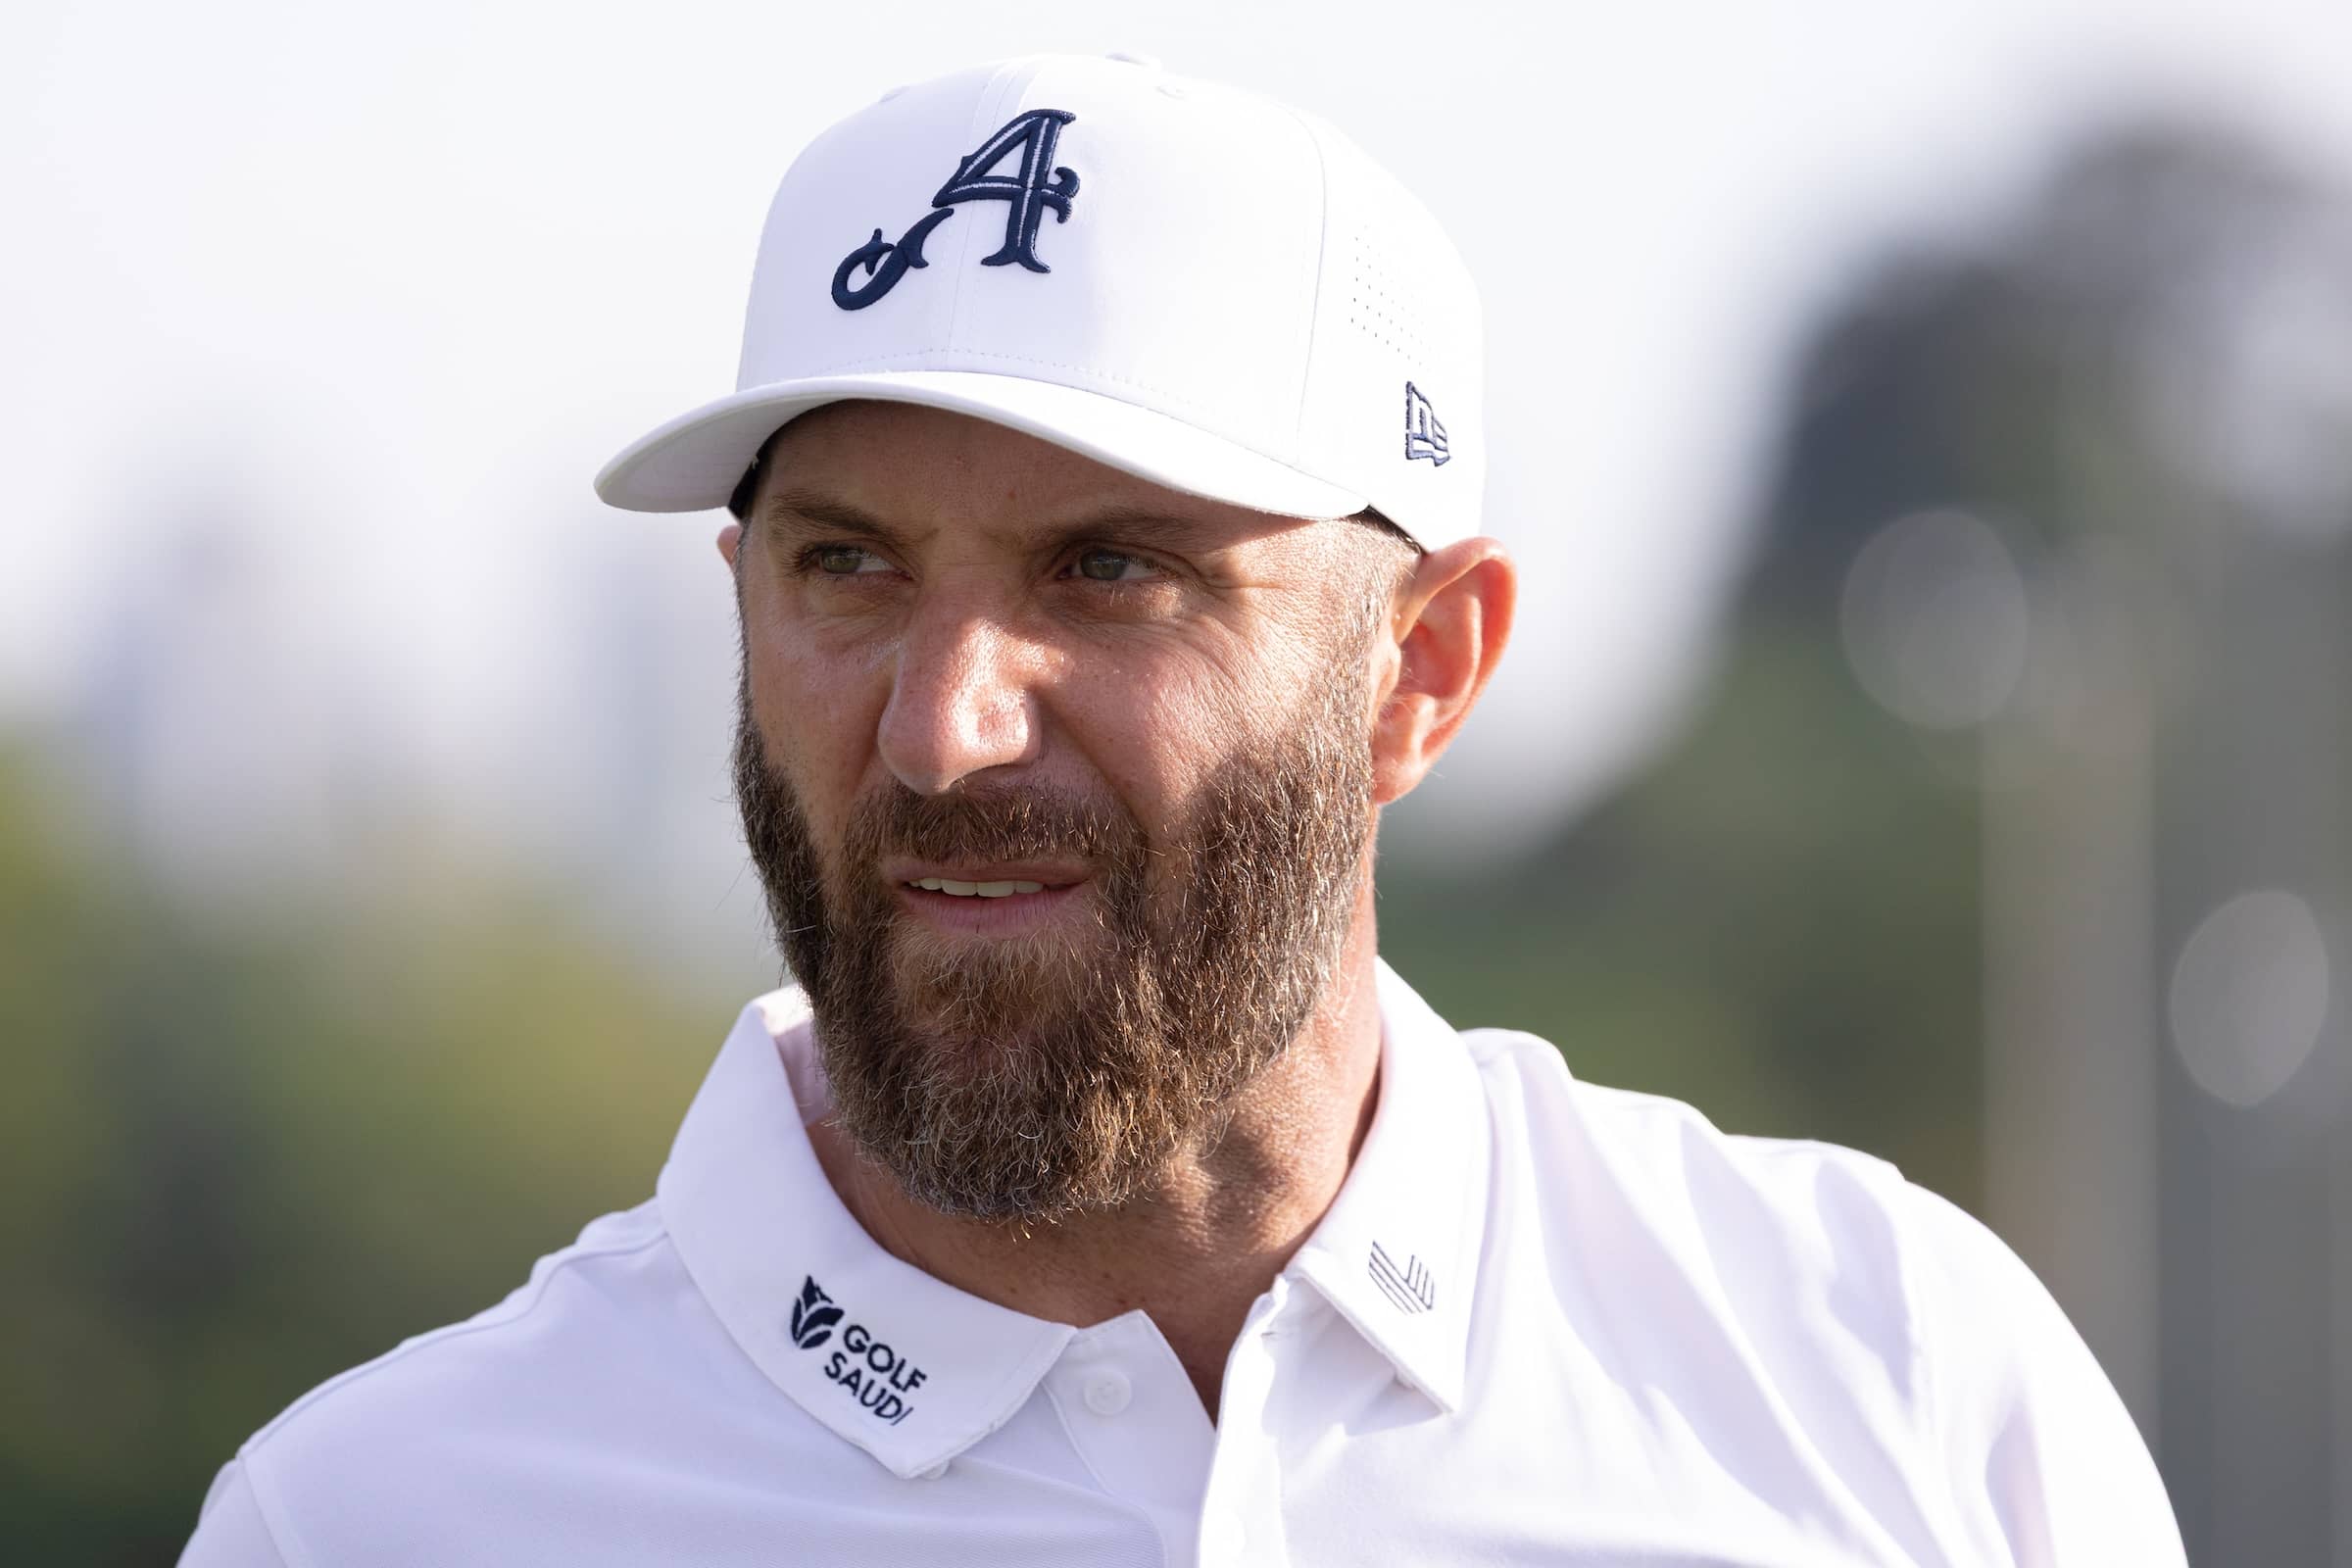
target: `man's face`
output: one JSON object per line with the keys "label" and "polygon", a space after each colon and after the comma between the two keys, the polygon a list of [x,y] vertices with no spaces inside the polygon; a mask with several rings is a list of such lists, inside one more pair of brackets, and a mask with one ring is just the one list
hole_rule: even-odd
{"label": "man's face", "polygon": [[818,1046],[843,1129],[917,1199],[947,1212],[992,1218],[1045,1218],[1127,1202],[1187,1144],[1214,1138],[1237,1093],[1300,1031],[1332,975],[1369,864],[1372,692],[1397,547],[1357,521],[1297,522],[1175,494],[1020,434],[936,410],[857,402],[804,416],[778,439],[736,558],[746,649],[735,773],[749,843],[787,959],[812,1001]]}

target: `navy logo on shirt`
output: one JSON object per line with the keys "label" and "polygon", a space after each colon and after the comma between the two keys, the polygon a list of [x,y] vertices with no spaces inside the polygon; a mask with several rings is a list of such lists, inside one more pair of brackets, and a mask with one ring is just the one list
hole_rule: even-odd
{"label": "navy logo on shirt", "polygon": [[796,1347],[806,1349],[820,1346],[831,1338],[831,1325],[839,1321],[844,1314],[812,1278],[807,1277],[801,1295],[791,1310],[790,1330]]}
{"label": "navy logo on shirt", "polygon": [[[1003,243],[980,264],[995,267],[1016,264],[1034,273],[1051,271],[1036,250],[1041,222],[1050,210],[1058,222],[1067,220],[1080,179],[1070,169],[1054,165],[1058,135],[1076,117],[1067,111],[1038,108],[1014,117],[966,157],[932,198],[933,209],[893,242],[876,226],[869,241],[843,258],[832,279],[831,298],[842,311],[858,311],[887,295],[908,270],[928,267],[921,250],[925,240],[961,203],[999,201],[1007,204]],[[990,170],[1017,153],[1017,172],[997,174]],[[852,282],[860,268],[866,276],[861,285]]]}
{"label": "navy logo on shirt", "polygon": [[[926,1380],[926,1373],[860,1323],[853,1321],[842,1327],[840,1345],[826,1359],[822,1369],[825,1377],[851,1396],[874,1418],[893,1425],[901,1424],[914,1409],[907,1396]],[[844,1311],[811,1277],[805,1277],[804,1287],[790,1313],[790,1332],[795,1346],[804,1349],[817,1348],[833,1338],[833,1326],[844,1318]]]}
{"label": "navy logo on shirt", "polygon": [[1409,1315],[1433,1309],[1435,1302],[1435,1285],[1427,1266],[1412,1254],[1401,1269],[1375,1241],[1372,1246],[1368,1261],[1368,1273],[1375,1283],[1398,1309]]}

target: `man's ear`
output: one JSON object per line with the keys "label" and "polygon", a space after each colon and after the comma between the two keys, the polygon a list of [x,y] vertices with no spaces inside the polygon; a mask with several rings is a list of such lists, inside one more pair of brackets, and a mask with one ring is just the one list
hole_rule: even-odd
{"label": "man's ear", "polygon": [[1466,718],[1501,657],[1512,623],[1517,593],[1516,568],[1498,541],[1480,536],[1424,555],[1398,596],[1391,623],[1398,648],[1394,680],[1383,700],[1373,732],[1375,799],[1384,807],[1411,792],[1441,757]]}
{"label": "man's ear", "polygon": [[732,520],[721,527],[716,538],[717,549],[732,571],[738,568],[738,558],[743,532],[742,523]]}

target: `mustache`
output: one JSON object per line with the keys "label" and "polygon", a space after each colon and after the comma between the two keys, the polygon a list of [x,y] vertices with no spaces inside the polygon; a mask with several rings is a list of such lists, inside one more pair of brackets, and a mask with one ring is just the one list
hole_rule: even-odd
{"label": "mustache", "polygon": [[1140,870],[1145,854],[1143,832],[1130,814],[1096,799],[1027,786],[974,785],[925,797],[895,779],[856,807],[845,837],[850,865],[864,867],[894,854],[931,861],[1000,861],[1033,859],[1078,859],[1108,870]]}

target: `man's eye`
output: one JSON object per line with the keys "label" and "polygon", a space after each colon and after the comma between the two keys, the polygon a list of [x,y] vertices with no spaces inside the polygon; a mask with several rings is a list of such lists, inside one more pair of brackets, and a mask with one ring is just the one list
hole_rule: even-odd
{"label": "man's eye", "polygon": [[1152,567],[1145,560],[1106,549],[1092,549],[1082,553],[1075,562],[1079,574],[1091,580],[1108,582],[1140,580],[1152,575]]}
{"label": "man's eye", "polygon": [[870,552],[859,547],[844,545],[819,546],[810,553],[810,560],[820,572],[833,575],[849,575],[884,569],[886,564]]}

